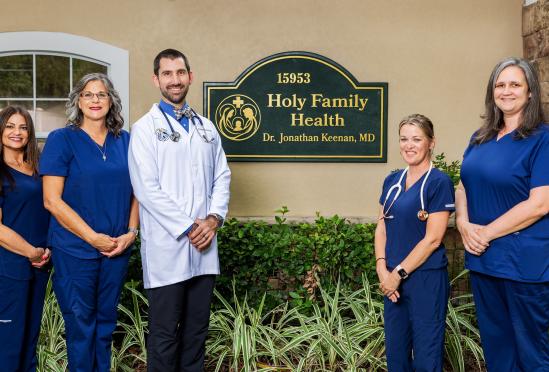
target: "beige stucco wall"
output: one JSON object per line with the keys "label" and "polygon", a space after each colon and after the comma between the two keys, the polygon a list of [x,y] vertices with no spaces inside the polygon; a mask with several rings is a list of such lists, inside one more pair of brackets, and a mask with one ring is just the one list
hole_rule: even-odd
{"label": "beige stucco wall", "polygon": [[485,85],[492,66],[502,57],[522,54],[521,28],[522,0],[346,0],[338,1],[316,0],[238,1],[128,0],[104,1],[46,0],[3,2],[0,17],[0,31],[56,31],[85,36],[129,50],[130,59],[130,113],[132,122],[143,114],[159,96],[151,83],[151,61],[159,50],[169,47],[180,49],[189,56],[196,78],[188,99],[192,106],[202,110],[202,81],[233,81],[246,67],[273,53],[296,50],[309,51],[325,55],[347,68],[360,81],[385,81],[389,83],[389,129],[388,164],[260,163],[232,163],[233,178],[230,210],[231,216],[269,216],[282,205],[287,205],[291,216],[312,216],[317,212],[366,218],[376,215],[379,189],[383,179],[390,170],[401,167],[396,126],[402,116],[415,112],[423,113],[434,121],[437,138],[437,151],[446,153],[449,160],[460,159],[468,138],[480,122]]}

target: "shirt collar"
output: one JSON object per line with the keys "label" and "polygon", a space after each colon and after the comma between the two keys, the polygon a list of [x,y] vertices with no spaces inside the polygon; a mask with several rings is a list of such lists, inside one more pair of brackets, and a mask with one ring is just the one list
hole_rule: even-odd
{"label": "shirt collar", "polygon": [[[160,100],[159,105],[160,108],[167,114],[178,121],[181,122],[184,120],[189,120],[183,116],[181,119],[177,120],[174,111],[174,106],[168,103],[163,100]],[[187,103],[186,102],[182,108],[188,107]]]}

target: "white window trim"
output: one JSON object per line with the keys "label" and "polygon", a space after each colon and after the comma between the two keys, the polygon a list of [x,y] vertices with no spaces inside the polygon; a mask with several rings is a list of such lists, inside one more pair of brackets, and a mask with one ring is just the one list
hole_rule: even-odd
{"label": "white window trim", "polygon": [[63,53],[84,59],[91,60],[95,60],[108,65],[109,76],[117,90],[120,96],[122,103],[122,114],[125,123],[124,128],[129,130],[129,51],[85,37],[65,33],[51,32],[5,32],[0,34],[0,55],[8,54],[38,53],[42,52],[50,54]]}

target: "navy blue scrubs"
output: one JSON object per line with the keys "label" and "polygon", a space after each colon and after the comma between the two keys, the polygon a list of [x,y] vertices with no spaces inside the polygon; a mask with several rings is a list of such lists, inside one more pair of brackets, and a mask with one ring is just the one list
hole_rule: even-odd
{"label": "navy blue scrubs", "polygon": [[[130,249],[117,257],[109,258],[102,255],[93,247],[63,227],[56,219],[52,218],[50,233],[54,271],[53,280],[54,290],[65,320],[69,365],[70,371],[109,371],[112,335],[117,322],[117,305],[127,269]],[[82,129],[72,125],[50,132],[40,162],[40,175],[66,177],[62,198],[94,231],[116,237],[127,233],[132,192],[129,175],[127,159],[129,134],[122,130],[118,138],[109,132],[102,148]]]}
{"label": "navy blue scrubs", "polygon": [[[471,272],[471,280],[484,353],[489,371],[549,371],[549,214],[545,216],[527,228],[491,241],[489,247],[480,257],[466,253],[465,264]],[[549,126],[542,126],[526,139],[514,139],[514,131],[497,140],[495,138],[480,145],[469,145],[465,152],[461,172],[461,179],[466,191],[469,221],[476,224],[487,225],[521,202],[528,199],[531,188],[549,185]]]}
{"label": "navy blue scrubs", "polygon": [[[0,365],[2,370],[9,371],[36,371],[36,349],[39,333],[46,287],[49,277],[48,268],[40,269],[33,268],[28,258],[12,252],[0,246],[0,346]],[[14,169],[8,168],[15,181],[15,186],[13,190],[6,179],[3,184],[3,191],[0,197],[0,207],[2,211],[2,223],[17,233],[31,245],[44,248],[47,246],[47,234],[50,215],[43,207],[42,186],[40,178],[35,176],[29,176]]]}
{"label": "navy blue scrubs", "polygon": [[[384,315],[387,363],[389,371],[442,371],[446,312],[449,295],[449,286],[445,248],[442,243],[420,267],[403,280],[399,288],[400,298],[396,304],[384,297]],[[421,185],[426,175],[426,173],[406,191],[404,177],[401,183],[402,190],[386,215],[393,216],[384,220],[386,228],[386,242],[385,253],[387,268],[391,271],[405,259],[417,244],[425,237],[427,222],[418,220],[417,213],[421,208],[420,193]],[[443,211],[454,212],[454,187],[449,177],[434,167],[425,184],[424,191],[425,210],[430,214]],[[384,182],[379,204],[383,205],[389,189],[398,182],[403,170],[390,174]],[[393,188],[386,203],[386,209],[392,203],[397,191]]]}

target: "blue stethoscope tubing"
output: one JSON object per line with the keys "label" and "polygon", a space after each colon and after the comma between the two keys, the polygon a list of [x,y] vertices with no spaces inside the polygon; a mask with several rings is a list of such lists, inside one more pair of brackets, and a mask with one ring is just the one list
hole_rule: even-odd
{"label": "blue stethoscope tubing", "polygon": [[[391,219],[395,216],[389,216],[388,214],[391,208],[399,196],[402,191],[402,187],[401,184],[404,177],[409,169],[408,165],[402,173],[397,183],[391,186],[387,192],[383,205],[382,210],[382,216],[378,219]],[[433,167],[433,163],[431,161],[430,164],[429,169],[422,182],[420,190],[420,195],[421,209],[418,213],[418,218],[423,221],[428,218],[428,214],[425,209],[424,196],[424,188],[427,180],[431,172]],[[385,209],[388,200],[391,194],[395,189],[396,192],[391,203],[387,209]]]}
{"label": "blue stethoscope tubing", "polygon": [[[200,135],[207,144],[211,142],[215,139],[208,139],[206,135],[206,130],[202,120],[192,108],[189,108],[190,112],[190,115],[184,115],[190,119],[192,123],[197,129]],[[171,131],[170,138],[173,142],[178,142],[180,138],[180,134],[176,131],[174,129],[167,115],[163,109],[159,105],[158,107],[163,115]],[[204,133],[203,134],[198,130],[199,126],[196,125],[195,118],[197,118],[202,129]]]}

